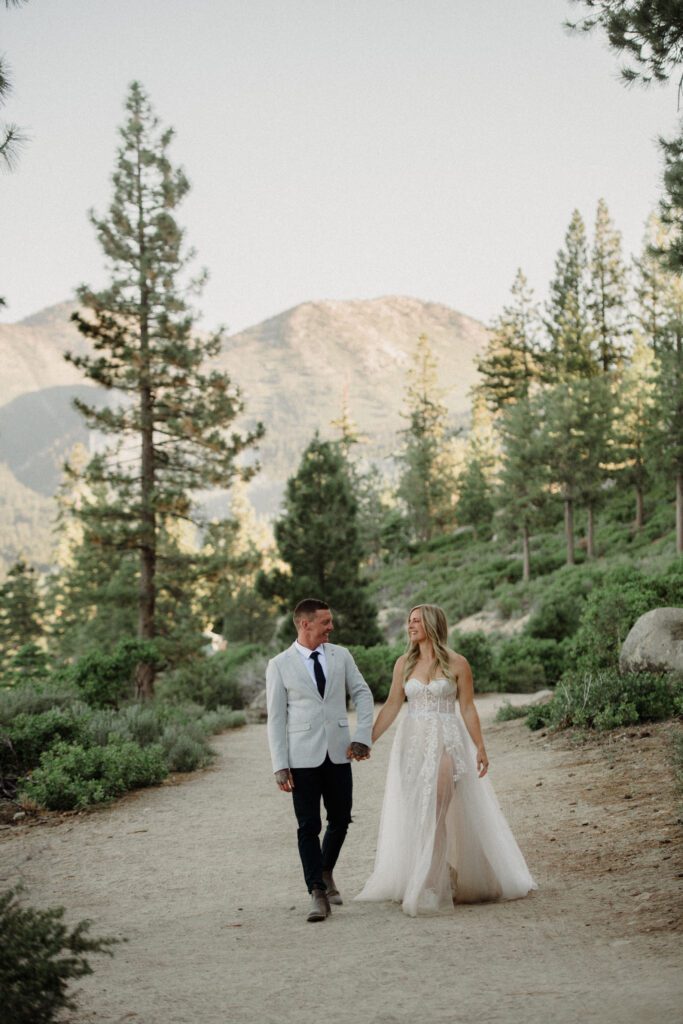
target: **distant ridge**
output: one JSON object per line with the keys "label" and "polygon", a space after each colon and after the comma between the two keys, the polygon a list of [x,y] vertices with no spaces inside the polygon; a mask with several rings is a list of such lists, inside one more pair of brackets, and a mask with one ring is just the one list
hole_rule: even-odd
{"label": "distant ridge", "polygon": [[[487,342],[487,330],[481,323],[442,304],[401,296],[356,300],[326,300],[306,302],[228,337],[215,365],[227,371],[242,388],[246,405],[245,423],[263,420],[267,432],[258,457],[263,469],[249,490],[258,510],[271,514],[277,510],[285,481],[296,468],[301,452],[317,428],[324,437],[336,436],[330,422],[339,417],[345,395],[349,413],[368,442],[364,450],[373,460],[389,457],[397,447],[396,433],[406,425],[401,415],[412,351],[420,334],[428,335],[437,360],[444,399],[454,422],[463,423],[469,408],[469,391],[477,379],[476,360]],[[69,320],[76,304],[67,302],[46,308],[16,324],[0,324],[0,361],[6,369],[0,381],[0,405],[7,429],[8,402],[33,393],[32,401],[15,402],[11,410],[13,436],[24,435],[21,457],[0,443],[0,456],[24,484],[35,488],[40,465],[29,451],[42,452],[56,467],[78,434],[66,399],[68,391],[90,386],[88,381],[62,357],[65,350],[85,352],[88,344]],[[40,490],[47,494],[55,478],[49,473]]]}

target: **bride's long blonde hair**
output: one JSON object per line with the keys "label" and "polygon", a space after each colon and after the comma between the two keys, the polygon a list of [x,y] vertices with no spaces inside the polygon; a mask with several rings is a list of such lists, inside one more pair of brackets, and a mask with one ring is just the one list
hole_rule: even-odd
{"label": "bride's long blonde hair", "polygon": [[[452,682],[456,682],[450,669],[447,645],[448,635],[447,619],[443,610],[440,606],[428,604],[411,607],[408,616],[408,621],[415,610],[420,612],[424,629],[434,651],[434,659],[429,669],[430,676],[437,667],[444,677]],[[408,680],[414,667],[419,659],[420,653],[419,644],[409,639],[404,666],[404,682]]]}

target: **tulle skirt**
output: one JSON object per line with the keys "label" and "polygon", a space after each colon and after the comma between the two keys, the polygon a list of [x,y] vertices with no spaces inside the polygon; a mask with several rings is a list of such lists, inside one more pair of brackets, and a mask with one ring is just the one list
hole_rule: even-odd
{"label": "tulle skirt", "polygon": [[411,916],[454,908],[452,904],[521,898],[537,887],[495,797],[489,778],[479,779],[476,769],[476,750],[459,712],[412,714],[409,706],[401,717],[390,756],[373,873],[356,899],[366,901],[391,900],[401,902],[403,911]]}

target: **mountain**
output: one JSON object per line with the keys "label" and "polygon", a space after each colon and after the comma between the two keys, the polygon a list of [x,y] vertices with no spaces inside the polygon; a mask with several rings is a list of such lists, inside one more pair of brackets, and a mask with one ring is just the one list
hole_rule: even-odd
{"label": "mountain", "polygon": [[54,500],[37,493],[17,480],[7,465],[0,461],[0,577],[18,558],[23,557],[41,571],[47,571],[53,559],[54,539],[53,535],[56,507]]}
{"label": "mountain", "polygon": [[[484,325],[444,305],[406,297],[386,297],[368,300],[306,302],[228,338],[213,365],[226,371],[242,389],[246,405],[244,426],[262,419],[267,431],[258,456],[262,469],[249,490],[257,510],[270,514],[277,510],[285,481],[297,467],[301,452],[317,428],[324,437],[336,436],[330,422],[339,417],[344,403],[367,443],[362,449],[370,459],[389,458],[397,448],[397,432],[404,427],[405,389],[415,343],[421,333],[428,335],[437,361],[445,402],[455,425],[464,422],[469,408],[468,392],[477,379],[476,360],[488,340]],[[0,324],[0,359],[7,370],[0,381],[0,455],[20,482],[45,495],[54,493],[61,462],[75,442],[88,439],[81,422],[70,406],[73,395],[98,395],[86,379],[62,357],[65,350],[83,353],[88,345],[68,318],[76,306],[62,302],[16,324]]]}

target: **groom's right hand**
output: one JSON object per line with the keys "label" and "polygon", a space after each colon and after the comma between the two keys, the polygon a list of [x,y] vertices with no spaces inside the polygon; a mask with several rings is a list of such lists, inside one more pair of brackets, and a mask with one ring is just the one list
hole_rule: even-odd
{"label": "groom's right hand", "polygon": [[291,792],[294,787],[294,781],[290,769],[282,769],[274,773],[275,780],[280,790],[286,792]]}

